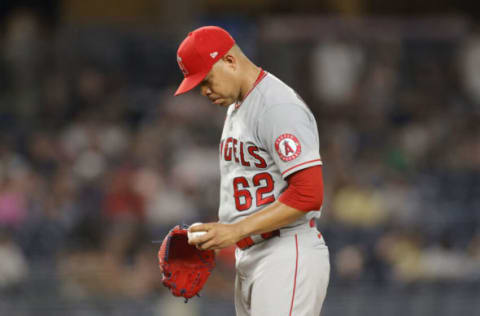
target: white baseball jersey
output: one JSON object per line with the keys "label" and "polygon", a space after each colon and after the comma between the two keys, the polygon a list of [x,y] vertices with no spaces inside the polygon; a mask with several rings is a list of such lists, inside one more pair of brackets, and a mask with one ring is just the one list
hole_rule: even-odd
{"label": "white baseball jersey", "polygon": [[[319,152],[319,140],[316,122],[310,110],[293,90],[274,76],[264,72],[241,105],[231,105],[228,109],[220,146],[221,191],[219,213],[220,221],[226,223],[236,222],[249,215],[258,211],[276,200],[287,187],[286,177],[299,170],[313,166],[322,164]],[[281,315],[296,316],[319,315],[327,290],[330,269],[328,249],[323,238],[314,225],[306,223],[312,218],[320,216],[320,211],[310,212],[285,228],[281,229],[279,237],[266,240],[243,250],[236,249],[235,307],[237,316],[276,316]]]}
{"label": "white baseball jersey", "polygon": [[[305,168],[322,164],[319,152],[319,140],[316,122],[311,112],[295,91],[271,74],[263,72],[256,83],[241,105],[232,104],[228,110],[224,126],[219,150],[220,154],[221,187],[220,192],[219,217],[221,222],[228,223],[233,223],[263,208],[276,200],[287,187],[286,177],[295,172]],[[314,216],[320,216],[319,212],[310,212],[305,216],[289,226],[295,226],[305,222]]]}

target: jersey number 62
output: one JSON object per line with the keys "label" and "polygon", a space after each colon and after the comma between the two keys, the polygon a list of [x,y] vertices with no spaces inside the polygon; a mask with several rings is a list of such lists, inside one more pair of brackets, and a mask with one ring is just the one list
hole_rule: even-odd
{"label": "jersey number 62", "polygon": [[[274,194],[270,194],[274,189],[274,182],[272,177],[268,172],[263,172],[255,175],[252,179],[253,185],[256,189],[256,206],[258,207],[275,201]],[[248,180],[243,176],[241,177],[237,177],[233,179],[233,186],[236,209],[239,211],[245,211],[249,209],[252,205],[252,196],[248,188],[250,187]]]}

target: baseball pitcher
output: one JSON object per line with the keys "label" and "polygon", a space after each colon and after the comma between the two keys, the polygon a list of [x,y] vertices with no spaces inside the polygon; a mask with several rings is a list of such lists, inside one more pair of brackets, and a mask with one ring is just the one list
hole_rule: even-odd
{"label": "baseball pitcher", "polygon": [[174,95],[179,95],[196,87],[217,106],[228,108],[219,146],[219,156],[221,175],[219,222],[201,224],[189,228],[190,232],[206,232],[187,241],[201,250],[214,250],[236,244],[236,265],[235,308],[238,316],[319,315],[327,291],[330,269],[328,249],[322,236],[316,228],[316,220],[320,215],[323,197],[322,162],[319,152],[319,139],[316,121],[310,110],[296,92],[276,77],[252,63],[243,53],[229,33],[220,27],[206,26],[192,31],[179,46],[176,59],[185,78]]}

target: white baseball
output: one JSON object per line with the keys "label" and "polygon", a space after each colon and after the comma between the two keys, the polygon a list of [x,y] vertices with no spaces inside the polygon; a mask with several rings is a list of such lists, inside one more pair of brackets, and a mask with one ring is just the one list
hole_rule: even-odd
{"label": "white baseball", "polygon": [[[192,232],[188,231],[187,234],[188,240],[199,237],[207,233],[206,231]],[[191,227],[202,224],[203,223],[195,223],[190,226]]]}

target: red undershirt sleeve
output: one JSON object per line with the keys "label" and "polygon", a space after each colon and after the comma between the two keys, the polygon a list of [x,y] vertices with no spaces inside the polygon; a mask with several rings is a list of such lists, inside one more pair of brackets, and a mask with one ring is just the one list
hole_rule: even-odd
{"label": "red undershirt sleeve", "polygon": [[300,170],[287,177],[288,187],[279,197],[279,201],[293,208],[306,212],[314,210],[320,210],[323,200],[323,183],[322,166],[318,165],[312,167]]}

